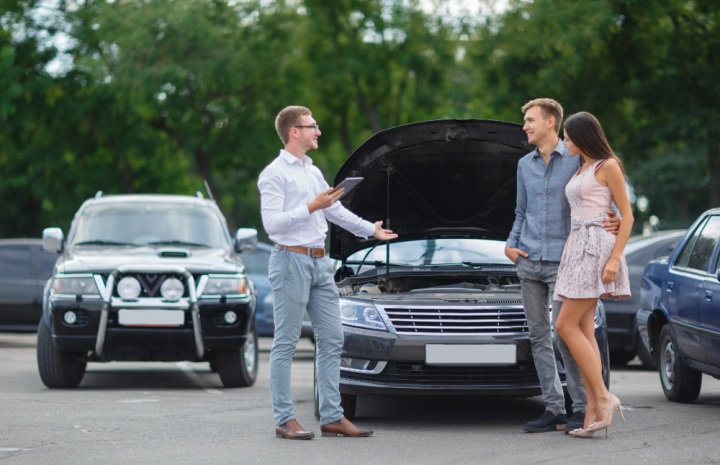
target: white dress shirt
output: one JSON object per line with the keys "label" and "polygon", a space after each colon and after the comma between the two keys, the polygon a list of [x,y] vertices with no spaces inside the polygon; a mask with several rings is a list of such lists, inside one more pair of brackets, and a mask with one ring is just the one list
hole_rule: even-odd
{"label": "white dress shirt", "polygon": [[328,228],[327,224],[328,220],[360,237],[366,238],[376,233],[374,224],[362,219],[349,211],[338,200],[329,207],[310,214],[307,205],[329,187],[321,172],[308,156],[304,156],[304,163],[295,156],[283,149],[277,158],[267,166],[259,176],[258,185],[260,192],[262,222],[271,241],[279,245],[324,248]]}

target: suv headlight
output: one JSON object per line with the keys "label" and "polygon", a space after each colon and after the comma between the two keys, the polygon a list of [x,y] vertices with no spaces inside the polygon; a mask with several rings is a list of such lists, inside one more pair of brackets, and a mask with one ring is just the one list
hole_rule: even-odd
{"label": "suv headlight", "polygon": [[341,322],[346,325],[366,328],[370,329],[387,331],[387,328],[379,313],[372,302],[367,303],[358,301],[340,299],[340,304]]}
{"label": "suv headlight", "polygon": [[55,294],[80,295],[100,295],[93,277],[80,277],[76,278],[68,277],[57,277],[53,280],[52,291]]}
{"label": "suv headlight", "polygon": [[244,295],[248,293],[246,278],[240,277],[213,277],[209,278],[205,287],[204,294],[215,295],[217,294],[222,295]]}

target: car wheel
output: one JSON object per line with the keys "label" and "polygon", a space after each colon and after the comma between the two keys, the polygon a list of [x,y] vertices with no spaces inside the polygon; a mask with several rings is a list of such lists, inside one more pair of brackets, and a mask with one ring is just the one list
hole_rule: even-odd
{"label": "car wheel", "polygon": [[610,360],[612,366],[621,367],[627,365],[627,363],[634,359],[636,355],[633,351],[618,350],[610,352]]}
{"label": "car wheel", "polygon": [[642,341],[641,336],[637,333],[636,340],[635,351],[641,361],[644,368],[651,369],[655,367],[652,354],[651,354]]}
{"label": "car wheel", "polygon": [[341,394],[341,406],[344,412],[344,416],[350,420],[355,419],[356,415],[357,395],[351,394]]}
{"label": "car wheel", "polygon": [[564,399],[567,417],[570,418],[573,414],[573,408],[572,410],[573,404],[572,398],[569,393],[569,392],[565,391],[564,394]]}
{"label": "car wheel", "polygon": [[73,388],[78,386],[84,376],[86,368],[86,354],[81,352],[79,353],[63,351],[59,349],[54,345],[49,329],[43,321],[41,321],[38,329],[37,352],[37,358],[39,373],[42,381],[48,388]]}
{"label": "car wheel", "polygon": [[686,403],[690,403],[694,401],[698,398],[700,392],[702,379],[702,373],[692,369],[683,364],[677,350],[677,344],[673,336],[669,325],[665,325],[662,329],[660,334],[658,350],[659,350],[659,371],[662,388],[667,398],[671,401]]}
{"label": "car wheel", "polygon": [[213,372],[217,373],[218,371],[218,366],[216,361],[211,361],[210,360],[209,365],[211,372]]}
{"label": "car wheel", "polygon": [[319,391],[317,373],[317,346],[315,346],[314,353],[314,383],[313,383],[314,413],[317,419],[320,420],[319,401]]}
{"label": "car wheel", "polygon": [[234,387],[245,387],[252,386],[255,382],[257,378],[259,359],[257,325],[253,324],[253,329],[248,335],[245,343],[242,348],[231,350],[219,350],[215,352],[215,362],[218,373],[224,386],[229,388]]}

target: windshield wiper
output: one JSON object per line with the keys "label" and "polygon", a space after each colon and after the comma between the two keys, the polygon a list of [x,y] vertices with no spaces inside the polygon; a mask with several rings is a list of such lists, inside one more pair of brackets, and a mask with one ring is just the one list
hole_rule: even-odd
{"label": "windshield wiper", "polygon": [[137,244],[122,242],[113,241],[99,240],[92,240],[86,241],[79,242],[72,244],[73,246],[92,245],[100,245],[121,246],[133,246],[137,247]]}
{"label": "windshield wiper", "polygon": [[[344,263],[348,264],[357,265],[361,264],[368,265],[372,265],[378,267],[386,266],[386,262],[384,261],[352,261],[348,260]],[[423,266],[421,265],[413,265],[397,263],[390,263],[390,266]]]}
{"label": "windshield wiper", "polygon": [[502,263],[497,264],[491,263],[481,263],[465,261],[461,265],[476,267],[485,266],[505,266],[509,267],[511,266],[515,266],[514,264]]}
{"label": "windshield wiper", "polygon": [[187,246],[200,247],[211,248],[211,246],[204,244],[185,241],[175,240],[167,240],[163,241],[157,241],[149,242],[145,245],[178,245]]}

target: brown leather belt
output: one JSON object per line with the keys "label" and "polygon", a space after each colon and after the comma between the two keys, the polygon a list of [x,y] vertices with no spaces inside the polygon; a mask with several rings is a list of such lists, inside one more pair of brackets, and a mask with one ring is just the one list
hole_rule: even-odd
{"label": "brown leather belt", "polygon": [[298,253],[316,258],[325,256],[325,248],[310,248],[299,246],[284,246],[279,244],[275,244],[275,248],[289,251]]}

